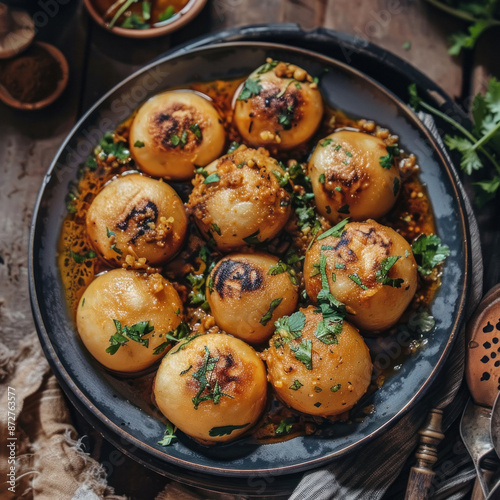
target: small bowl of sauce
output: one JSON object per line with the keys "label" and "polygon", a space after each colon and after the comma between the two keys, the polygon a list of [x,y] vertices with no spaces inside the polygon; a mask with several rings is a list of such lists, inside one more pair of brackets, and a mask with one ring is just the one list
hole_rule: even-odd
{"label": "small bowl of sauce", "polygon": [[118,35],[133,38],[150,38],[168,34],[180,28],[189,22],[200,13],[207,0],[84,0],[85,5],[92,18],[101,26]]}

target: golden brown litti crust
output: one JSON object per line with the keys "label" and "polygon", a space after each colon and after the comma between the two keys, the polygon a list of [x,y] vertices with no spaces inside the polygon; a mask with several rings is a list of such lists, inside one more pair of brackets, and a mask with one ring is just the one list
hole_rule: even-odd
{"label": "golden brown litti crust", "polygon": [[271,61],[260,67],[250,75],[236,99],[234,109],[234,121],[245,143],[255,147],[262,146],[278,150],[286,150],[299,146],[311,138],[316,131],[322,119],[323,107],[322,97],[318,88],[312,77],[304,70],[292,64],[275,61]]}
{"label": "golden brown litti crust", "polygon": [[[144,370],[159,360],[169,347],[165,345],[163,350],[160,346],[166,342],[165,334],[173,331],[180,324],[182,315],[182,302],[177,292],[169,282],[159,274],[148,275],[126,269],[114,269],[96,277],[86,289],[79,303],[76,316],[77,330],[84,344],[95,359],[109,369],[120,372],[136,372]],[[111,338],[119,330],[129,340],[113,352]],[[127,328],[144,333],[142,342],[132,340],[122,332]]]}
{"label": "golden brown litti crust", "polygon": [[206,167],[205,175],[198,174],[193,181],[194,188],[189,199],[188,206],[191,210],[196,224],[206,238],[212,238],[216,247],[223,252],[242,249],[275,237],[287,222],[291,212],[291,198],[289,193],[278,184],[284,173],[278,161],[271,157],[265,149],[254,150],[241,145],[236,151],[220,158]]}
{"label": "golden brown litti crust", "polygon": [[290,274],[276,256],[264,253],[247,254],[239,253],[233,253],[220,260],[212,271],[207,282],[206,296],[217,325],[226,332],[252,344],[257,344],[267,341],[274,331],[274,323],[279,317],[290,314],[295,310],[298,300],[298,287],[294,276]]}
{"label": "golden brown litti crust", "polygon": [[187,228],[187,216],[182,201],[174,189],[161,180],[156,180],[140,174],[131,174],[115,178],[100,191],[89,207],[86,218],[86,226],[91,244],[101,257],[112,265],[122,265],[130,255],[133,260],[144,258],[151,267],[171,259],[179,250],[183,243]]}
{"label": "golden brown litti crust", "polygon": [[336,342],[326,343],[316,337],[315,332],[323,316],[313,305],[292,314],[284,328],[280,326],[270,341],[270,347],[265,351],[264,356],[268,369],[268,378],[281,401],[298,411],[317,416],[327,417],[341,414],[351,409],[365,393],[371,381],[372,364],[368,348],[356,329],[344,320],[342,330],[336,337]]}
{"label": "golden brown litti crust", "polygon": [[175,346],[163,359],[156,376],[153,389],[157,406],[167,419],[182,431],[202,443],[211,444],[233,440],[250,429],[260,416],[266,404],[267,390],[266,373],[264,364],[253,349],[243,341],[224,333],[191,336]]}
{"label": "golden brown litti crust", "polygon": [[317,209],[324,217],[333,222],[337,222],[349,216],[351,220],[360,221],[370,218],[378,219],[384,215],[393,207],[400,190],[400,176],[398,167],[381,139],[362,132],[344,130],[334,133],[319,141],[308,163],[308,174],[311,180]]}
{"label": "golden brown litti crust", "polygon": [[225,143],[225,133],[220,116],[208,97],[193,91],[169,91],[156,95],[144,103],[135,116],[130,129],[129,144],[131,153],[141,170],[153,176],[178,181],[187,180],[194,176],[196,166],[204,166],[219,156],[223,151]]}
{"label": "golden brown litti crust", "polygon": [[414,296],[417,285],[417,267],[410,244],[397,232],[372,220],[348,223],[338,236],[319,237],[306,254],[304,266],[304,279],[308,296],[315,302],[322,285],[322,276],[318,270],[323,256],[326,276],[331,294],[345,305],[349,314],[347,319],[363,331],[377,333],[389,328],[397,322]]}

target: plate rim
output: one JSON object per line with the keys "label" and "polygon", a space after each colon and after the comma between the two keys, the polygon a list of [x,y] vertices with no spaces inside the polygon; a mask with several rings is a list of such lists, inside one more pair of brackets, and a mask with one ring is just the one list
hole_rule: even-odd
{"label": "plate rim", "polygon": [[[405,104],[400,98],[369,75],[339,60],[309,49],[272,42],[262,41],[229,41],[194,47],[185,51],[181,48],[156,59],[122,80],[99,99],[82,116],[68,134],[58,150],[45,176],[37,198],[30,227],[28,266],[28,273],[31,305],[37,331],[45,354],[62,386],[67,388],[72,393],[67,395],[79,410],[81,405],[96,417],[91,420],[102,424],[107,432],[112,432],[165,464],[217,476],[247,477],[251,474],[259,473],[282,475],[309,470],[328,463],[358,448],[385,432],[404,416],[426,393],[440,372],[450,352],[464,317],[467,298],[470,286],[470,272],[471,256],[469,227],[464,200],[460,188],[460,180],[453,164],[442,147],[436,140],[410,107]],[[77,131],[94,111],[118,90],[129,82],[157,66],[174,59],[214,50],[235,48],[240,46],[260,48],[267,50],[282,50],[309,56],[333,66],[338,66],[364,80],[368,81],[391,100],[411,118],[412,122],[431,144],[450,179],[454,197],[458,203],[460,215],[460,231],[464,233],[463,250],[465,264],[463,286],[460,296],[457,315],[450,326],[450,333],[439,359],[422,386],[397,413],[374,431],[347,447],[319,458],[293,465],[262,469],[229,469],[197,464],[169,455],[150,446],[118,426],[88,400],[86,396],[69,375],[55,351],[42,318],[38,301],[34,272],[34,247],[39,212],[46,187],[57,165],[57,161]],[[117,446],[122,451],[127,454],[125,450]]]}

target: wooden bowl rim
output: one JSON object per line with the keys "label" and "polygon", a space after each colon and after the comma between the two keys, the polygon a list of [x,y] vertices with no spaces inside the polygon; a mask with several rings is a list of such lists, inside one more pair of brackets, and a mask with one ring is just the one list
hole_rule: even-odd
{"label": "wooden bowl rim", "polygon": [[166,25],[144,29],[132,29],[115,26],[109,29],[107,21],[106,23],[101,15],[94,7],[92,0],[84,0],[85,5],[92,18],[102,27],[110,32],[123,37],[140,39],[151,38],[168,34],[173,32],[185,25],[198,15],[208,0],[189,0],[185,6],[169,20],[165,21]]}
{"label": "wooden bowl rim", "polygon": [[12,107],[23,110],[37,110],[46,107],[55,101],[63,92],[67,85],[69,77],[69,67],[66,58],[59,49],[52,45],[45,42],[35,42],[34,45],[37,45],[43,48],[57,60],[61,68],[62,76],[53,92],[45,98],[39,101],[31,103],[21,101],[12,97],[5,87],[0,84],[0,99],[6,104]]}

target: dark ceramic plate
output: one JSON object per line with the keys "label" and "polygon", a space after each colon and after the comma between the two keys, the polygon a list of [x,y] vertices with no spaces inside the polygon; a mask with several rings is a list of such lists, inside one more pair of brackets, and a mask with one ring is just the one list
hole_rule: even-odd
{"label": "dark ceramic plate", "polygon": [[[358,447],[373,437],[382,433],[418,401],[428,389],[448,355],[462,318],[469,276],[468,268],[470,256],[467,225],[462,198],[457,187],[456,173],[432,137],[409,108],[380,84],[349,66],[316,53],[275,44],[235,42],[196,49],[158,60],[124,81],[100,100],[79,122],[61,148],[48,172],[35,209],[30,244],[30,284],[33,310],[42,346],[55,373],[71,401],[115,446],[155,470],[188,483],[235,491],[235,485],[247,484],[240,491],[252,489],[251,482],[281,474],[287,475],[322,465]],[[104,133],[117,125],[148,97],[167,88],[201,79],[233,78],[248,74],[264,61],[267,56],[292,62],[321,77],[320,89],[327,102],[352,116],[371,118],[400,136],[400,145],[417,155],[421,169],[421,179],[426,185],[433,204],[438,234],[452,251],[444,267],[442,284],[430,308],[436,323],[425,348],[404,362],[400,370],[362,404],[373,404],[376,412],[361,420],[348,424],[338,423],[327,428],[323,434],[296,438],[280,443],[256,445],[244,440],[207,449],[182,436],[172,447],[162,447],[157,444],[163,433],[164,423],[147,402],[132,388],[137,383],[111,375],[93,360],[81,343],[66,305],[56,262],[57,242],[62,222],[66,213],[65,200],[68,185],[75,177],[78,166],[84,161]],[[401,339],[392,339],[391,349],[401,349]],[[225,476],[225,487],[213,475]]]}

